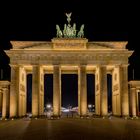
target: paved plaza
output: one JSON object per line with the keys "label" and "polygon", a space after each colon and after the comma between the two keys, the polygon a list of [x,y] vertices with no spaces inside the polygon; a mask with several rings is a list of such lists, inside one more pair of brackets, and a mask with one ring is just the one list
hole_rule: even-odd
{"label": "paved plaza", "polygon": [[8,120],[4,120],[0,121],[0,140],[139,140],[140,138],[140,120],[138,119],[132,120],[130,119],[126,120],[122,118],[103,119],[103,118],[82,119],[78,118],[63,118],[58,120],[38,119],[32,119],[30,120],[26,119]]}

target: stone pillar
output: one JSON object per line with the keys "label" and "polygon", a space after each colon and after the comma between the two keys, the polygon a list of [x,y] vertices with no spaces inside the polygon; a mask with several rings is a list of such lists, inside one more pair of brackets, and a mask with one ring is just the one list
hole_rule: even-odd
{"label": "stone pillar", "polygon": [[0,112],[2,112],[2,100],[3,98],[2,89],[0,89]]}
{"label": "stone pillar", "polygon": [[26,110],[25,105],[26,107],[26,103],[24,99],[24,98],[26,94],[26,73],[24,68],[21,64],[21,66],[19,66],[19,85],[18,100],[18,117],[20,117],[25,116],[26,112]]}
{"label": "stone pillar", "polygon": [[18,113],[18,117],[21,117],[22,115],[23,108],[22,107],[22,93],[23,89],[22,78],[22,68],[23,67],[19,66],[19,86],[18,91],[19,89],[17,96],[18,100],[17,98],[18,102],[17,104],[19,105],[17,105],[18,111],[17,111]]}
{"label": "stone pillar", "polygon": [[118,65],[117,64],[114,68],[112,76],[112,111],[113,115],[117,116],[121,116],[121,91],[120,86],[121,88],[120,75],[120,66]]}
{"label": "stone pillar", "polygon": [[139,101],[140,91],[139,87],[137,90],[136,88],[136,115],[139,116],[140,115],[139,110],[140,110],[139,107],[140,102]]}
{"label": "stone pillar", "polygon": [[53,81],[53,115],[56,116],[60,116],[61,114],[61,90],[60,92],[61,87],[60,86],[61,84],[60,79],[61,81],[61,76],[60,69],[59,65],[54,65]]}
{"label": "stone pillar", "polygon": [[79,104],[78,102],[79,108],[79,115],[82,116],[86,116],[87,114],[87,88],[86,73],[86,66],[85,65],[81,65],[79,68],[79,72],[78,79],[79,83],[78,81],[79,85],[79,97],[78,95],[79,100],[78,98]]}
{"label": "stone pillar", "polygon": [[33,117],[37,117],[39,114],[39,66],[38,65],[34,65],[33,67],[32,74],[32,115]]}
{"label": "stone pillar", "polygon": [[25,93],[24,98],[24,115],[26,115],[27,111],[27,86],[26,88],[27,84],[27,73],[25,69],[25,75],[24,79],[25,77],[24,84],[24,91],[25,89],[24,95]]}
{"label": "stone pillar", "polygon": [[101,100],[100,87],[100,68],[99,65],[96,69],[95,78],[95,111],[96,115],[101,115]]}
{"label": "stone pillar", "polygon": [[122,116],[129,116],[129,104],[128,100],[129,102],[128,93],[128,65],[124,65],[120,67],[120,71],[121,75],[120,79],[122,80],[120,80],[121,84],[121,98],[122,106],[121,104],[122,108]]}
{"label": "stone pillar", "polygon": [[18,104],[18,99],[19,85],[19,67],[15,65],[11,65],[11,78],[10,93],[10,117],[16,117],[18,112],[17,106]]}
{"label": "stone pillar", "polygon": [[131,87],[130,90],[130,95],[131,93],[130,97],[132,98],[130,98],[131,102],[131,108],[132,116],[135,117],[136,117],[136,88]]}
{"label": "stone pillar", "polygon": [[39,79],[39,114],[40,116],[44,114],[44,72],[42,67],[40,65]]}
{"label": "stone pillar", "polygon": [[100,66],[100,87],[101,101],[101,115],[103,116],[107,116],[108,114],[108,103],[107,98],[108,100],[107,91],[107,73],[106,66]]}
{"label": "stone pillar", "polygon": [[8,93],[9,95],[8,90],[8,88],[3,88],[3,96],[2,109],[2,118],[4,118],[8,116],[9,110],[9,101],[8,103],[9,100],[8,95],[9,97]]}
{"label": "stone pillar", "polygon": [[10,104],[10,93],[9,86],[7,87],[5,93],[6,91],[6,101],[7,99],[6,106],[6,117],[9,117],[9,112],[10,106],[9,108]]}

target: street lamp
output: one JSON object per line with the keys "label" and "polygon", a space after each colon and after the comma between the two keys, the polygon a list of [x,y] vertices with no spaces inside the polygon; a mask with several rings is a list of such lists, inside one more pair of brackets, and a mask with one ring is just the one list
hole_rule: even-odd
{"label": "street lamp", "polygon": [[88,104],[89,113],[91,111],[92,105],[90,104]]}
{"label": "street lamp", "polygon": [[51,104],[47,104],[46,106],[48,110],[49,109],[51,108]]}

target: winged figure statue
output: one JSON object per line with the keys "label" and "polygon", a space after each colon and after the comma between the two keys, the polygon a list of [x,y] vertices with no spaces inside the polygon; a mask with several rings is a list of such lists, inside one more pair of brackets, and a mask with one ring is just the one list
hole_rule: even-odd
{"label": "winged figure statue", "polygon": [[66,13],[68,23],[70,24],[72,12],[70,13]]}

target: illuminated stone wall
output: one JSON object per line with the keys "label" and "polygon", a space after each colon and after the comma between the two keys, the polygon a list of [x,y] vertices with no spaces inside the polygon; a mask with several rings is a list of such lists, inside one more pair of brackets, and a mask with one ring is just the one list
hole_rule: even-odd
{"label": "illuminated stone wall", "polygon": [[78,101],[79,115],[83,116],[87,115],[87,95],[86,74],[89,73],[95,74],[95,110],[97,115],[105,116],[108,114],[107,87],[107,73],[111,71],[113,79],[113,114],[116,115],[128,116],[129,114],[128,86],[127,71],[128,61],[128,57],[132,55],[133,51],[125,49],[127,42],[88,42],[88,40],[84,38],[76,39],[71,38],[67,39],[61,38],[55,38],[50,42],[46,42],[16,41],[11,41],[13,49],[4,51],[10,57],[11,75],[10,98],[10,117],[20,116],[24,116],[26,113],[26,76],[28,72],[32,73],[33,77],[32,86],[32,112],[33,116],[43,115],[44,101],[44,74],[48,72],[53,74],[53,112],[55,116],[61,116],[61,74],[65,73],[74,73],[78,74]]}

